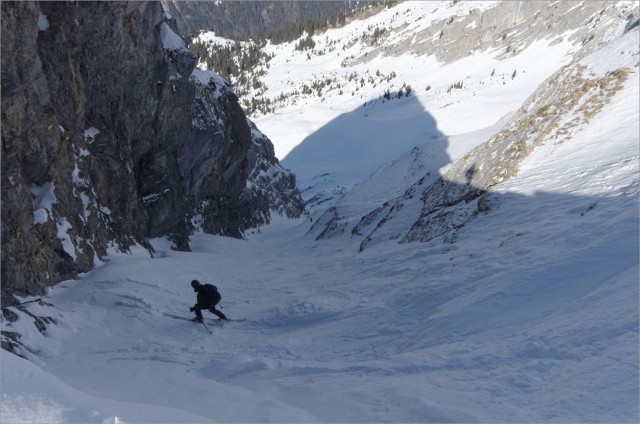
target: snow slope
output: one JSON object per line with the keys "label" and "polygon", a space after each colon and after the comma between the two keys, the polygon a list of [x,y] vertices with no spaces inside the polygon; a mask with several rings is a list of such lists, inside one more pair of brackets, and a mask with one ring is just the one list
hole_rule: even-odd
{"label": "snow slope", "polygon": [[[157,253],[152,259],[142,249],[129,255],[113,253],[102,266],[76,280],[63,282],[50,290],[44,300],[55,307],[33,303],[23,305],[30,313],[55,319],[42,334],[36,330],[31,316],[15,308],[17,322],[2,321],[2,331],[18,331],[29,350],[20,351],[32,363],[2,350],[2,422],[588,422],[638,422],[639,305],[639,111],[638,29],[617,37],[609,45],[582,60],[594,74],[624,67],[631,73],[620,90],[587,122],[574,128],[571,139],[543,144],[521,163],[518,174],[493,188],[490,211],[465,226],[453,244],[440,237],[424,243],[378,243],[358,253],[358,240],[347,237],[316,242],[308,233],[311,219],[279,220],[242,240],[197,234],[192,241],[193,253],[171,251],[167,240],[153,240]],[[456,135],[430,107],[429,114],[437,125],[414,145],[381,150],[376,159],[390,158],[381,168],[365,162],[350,174],[339,156],[321,158],[332,173],[356,186],[340,200],[355,216],[396,195],[430,170],[434,179],[440,169],[491,137],[525,98],[518,102],[505,96],[495,100],[506,104],[481,114],[464,129],[469,133]],[[225,313],[236,322],[206,321],[212,335],[201,325],[167,316],[187,316],[196,298],[189,284],[193,278],[219,286]],[[390,117],[392,121],[408,118],[383,103],[355,119],[350,107],[344,120]],[[312,137],[316,128],[340,128],[320,111],[303,137]],[[417,97],[394,101],[399,108],[413,108],[424,118],[426,109]],[[291,127],[298,125],[292,114],[287,117]],[[372,177],[357,184],[357,174]]]}
{"label": "snow slope", "polygon": [[[57,376],[74,389],[102,398],[100,402],[80,397],[65,401],[60,421],[100,422],[105,417],[117,417],[124,422],[152,421],[159,405],[197,415],[213,421],[240,422],[508,421],[635,422],[638,418],[638,252],[637,159],[625,162],[625,151],[599,156],[599,160],[580,167],[581,149],[567,144],[540,154],[554,157],[543,174],[565,180],[582,170],[581,178],[567,188],[586,187],[587,193],[517,194],[531,191],[539,180],[523,173],[500,198],[494,212],[468,226],[456,244],[429,243],[376,246],[360,254],[339,243],[317,243],[304,236],[306,222],[276,224],[246,241],[199,235],[193,240],[194,253],[173,252],[156,240],[160,255],[155,258],[114,256],[108,264],[77,281],[68,281],[51,290],[47,300],[56,306],[41,312],[58,320],[44,335],[28,330],[29,317],[22,314],[17,322],[43,371]],[[167,317],[165,313],[189,316],[187,308],[195,301],[189,283],[192,278],[213,282],[221,288],[225,314],[248,321],[208,324],[214,334],[207,334],[202,326]],[[3,418],[16,416],[23,397],[21,376],[3,371]],[[44,414],[51,403],[60,404],[59,388],[44,390],[42,401],[33,404]],[[3,366],[28,367],[3,351]],[[606,182],[601,178],[622,167],[624,172]],[[201,421],[169,414],[181,423]],[[582,148],[598,147],[595,138]],[[568,172],[561,172],[571,162],[578,164]]]}
{"label": "snow slope", "polygon": [[[355,22],[313,37],[316,45],[312,52],[295,50],[295,42],[279,45],[268,45],[264,52],[273,56],[262,80],[268,89],[260,97],[270,99],[279,106],[273,114],[253,117],[257,125],[273,141],[276,153],[283,165],[295,172],[305,200],[314,199],[313,204],[330,202],[390,160],[407,153],[415,146],[445,136],[462,135],[492,127],[506,115],[516,110],[544,80],[570,61],[582,46],[574,38],[576,31],[545,36],[533,34],[525,36],[525,45],[517,53],[505,54],[504,48],[490,47],[484,50],[474,50],[457,60],[441,61],[434,55],[416,53],[428,32],[440,32],[431,27],[441,22],[477,17],[468,27],[470,38],[490,36],[488,30],[477,34],[471,32],[482,18],[481,13],[497,7],[499,2],[406,2],[383,11],[363,22]],[[333,81],[317,93],[301,94],[302,88],[321,81]],[[377,42],[370,39],[373,28],[386,30],[385,36]],[[455,138],[449,140],[448,149],[472,148],[469,142],[458,148]],[[412,96],[396,98],[399,90],[407,91],[405,85],[412,86]],[[390,92],[391,100],[383,99],[384,92]],[[202,40],[212,39],[212,35],[202,34]],[[338,164],[334,159],[336,154],[342,159]],[[451,88],[456,84],[462,84],[462,88]],[[451,161],[443,158],[442,166]],[[287,99],[278,103],[280,95]],[[453,40],[451,49],[457,48]],[[399,54],[404,49],[410,53]]]}
{"label": "snow slope", "polygon": [[[2,402],[2,423],[20,423],[93,422],[114,423],[123,422],[117,415],[108,415],[108,412],[126,416],[128,420],[140,422],[172,423],[179,422],[204,422],[205,419],[196,415],[160,406],[151,407],[133,403],[111,401],[88,394],[73,388],[54,376],[43,371],[35,364],[17,356],[3,352],[2,359],[3,397]],[[10,383],[10,390],[6,389]]]}

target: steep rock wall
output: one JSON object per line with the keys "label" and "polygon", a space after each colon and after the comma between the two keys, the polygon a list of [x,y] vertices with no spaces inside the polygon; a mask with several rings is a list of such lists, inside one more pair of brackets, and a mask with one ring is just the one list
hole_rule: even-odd
{"label": "steep rock wall", "polygon": [[[188,237],[194,230],[193,217],[197,215],[204,219],[203,231],[240,237],[243,230],[268,222],[272,210],[294,218],[303,212],[293,175],[281,168],[270,149],[250,154],[257,141],[231,89],[216,75],[204,81],[196,75],[194,55],[184,47],[173,20],[164,14],[159,2],[2,2],[2,305],[13,302],[11,294],[37,294],[50,285],[91,269],[110,247],[125,251],[135,244],[150,248],[146,238],[169,235],[178,249],[188,250]],[[276,195],[265,202],[246,190],[252,183],[251,172],[261,160],[273,165],[285,178],[278,180],[283,185],[270,187]],[[280,202],[294,206],[285,209]]]}

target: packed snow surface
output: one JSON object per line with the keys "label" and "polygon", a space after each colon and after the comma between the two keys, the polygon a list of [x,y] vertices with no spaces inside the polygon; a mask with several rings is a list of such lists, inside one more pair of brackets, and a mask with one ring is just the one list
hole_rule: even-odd
{"label": "packed snow surface", "polygon": [[[67,281],[50,290],[45,300],[56,308],[30,303],[30,311],[56,319],[41,336],[24,313],[12,327],[36,353],[22,352],[40,367],[2,351],[3,421],[122,422],[256,422],[503,421],[638,422],[638,163],[637,130],[628,120],[637,115],[637,79],[632,79],[625,96],[617,96],[584,133],[570,143],[544,146],[525,162],[519,175],[499,187],[490,213],[467,226],[455,244],[443,244],[440,238],[427,243],[381,244],[361,252],[343,240],[318,243],[306,236],[308,221],[279,221],[242,241],[199,234],[192,239],[192,253],[170,251],[168,242],[155,240],[156,258],[141,253],[112,255],[104,266],[74,281]],[[202,325],[168,316],[188,316],[196,297],[189,284],[192,279],[214,283],[222,291],[224,312],[235,321],[220,323],[208,319],[209,334]],[[603,128],[617,137],[603,139]]]}
{"label": "packed snow surface", "polygon": [[[518,175],[494,187],[490,198],[491,210],[465,225],[453,243],[437,238],[425,243],[382,242],[359,253],[359,239],[348,236],[318,242],[308,235],[311,217],[294,220],[278,219],[241,240],[198,234],[191,238],[192,252],[175,252],[165,239],[152,240],[156,251],[152,259],[144,249],[110,254],[96,270],[51,288],[43,300],[23,305],[33,314],[55,319],[42,334],[36,330],[31,316],[12,307],[19,320],[2,322],[2,330],[19,332],[26,347],[20,351],[29,361],[2,350],[2,422],[638,422],[639,222],[638,35],[637,28],[582,61],[594,74],[623,67],[630,73],[622,89],[591,119],[573,129],[573,138],[560,142],[546,141],[521,163]],[[307,184],[323,166],[338,185],[355,187],[345,195],[355,216],[397,195],[422,172],[437,177],[440,169],[494,135],[543,78],[542,72],[525,83],[513,82],[514,98],[489,90],[496,107],[482,106],[490,97],[468,95],[469,118],[460,118],[460,132],[451,123],[464,105],[431,109],[427,101],[417,96],[360,108],[324,103],[299,122],[295,111],[260,119],[259,129],[272,124],[337,149],[334,157],[309,144],[309,154],[289,153],[296,172],[308,165]],[[190,285],[192,279],[217,285],[223,297],[221,305],[230,322],[218,322],[206,311],[206,326],[188,321],[196,297]],[[344,155],[370,151],[372,161],[355,162],[351,170],[343,164]],[[52,189],[34,187],[33,194],[45,212]],[[378,138],[393,136],[383,121],[405,125],[392,144]],[[358,126],[372,140],[351,147],[362,139],[344,122]],[[567,48],[557,44],[545,50],[562,57]],[[489,74],[494,64],[484,57],[482,74]],[[345,133],[344,146],[334,137]],[[409,123],[412,112],[422,118]],[[526,74],[536,72],[531,62]]]}
{"label": "packed snow surface", "polygon": [[[564,193],[525,195],[505,189],[494,212],[470,226],[455,244],[430,243],[377,246],[358,255],[355,249],[335,243],[320,244],[305,237],[306,221],[277,223],[244,241],[201,235],[193,237],[193,253],[174,252],[158,239],[156,258],[115,254],[105,266],[75,281],[68,281],[52,289],[46,299],[55,309],[32,304],[30,310],[52,316],[58,321],[41,336],[23,313],[15,324],[37,355],[27,354],[43,369],[3,351],[3,418],[45,417],[44,421],[101,422],[112,416],[124,421],[235,422],[517,421],[632,422],[638,419],[638,262],[638,189],[627,185],[637,172],[637,158],[627,162],[618,154],[589,163],[598,167],[594,180],[577,164],[565,178],[578,171],[577,186],[599,188],[616,184],[610,193],[597,195]],[[168,314],[190,317],[188,309],[196,300],[189,284],[192,279],[215,283],[222,292],[224,312],[235,321],[224,323],[206,321],[212,335],[200,324],[172,318]],[[551,179],[581,152],[573,145],[545,152],[560,159],[544,170]],[[509,188],[530,192],[542,176],[538,174],[513,181]],[[610,161],[627,170],[614,176]]]}

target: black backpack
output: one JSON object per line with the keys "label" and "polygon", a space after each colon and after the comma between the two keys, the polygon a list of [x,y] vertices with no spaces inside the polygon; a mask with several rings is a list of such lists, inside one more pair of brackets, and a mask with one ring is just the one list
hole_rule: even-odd
{"label": "black backpack", "polygon": [[206,296],[207,302],[215,306],[215,305],[219,303],[221,299],[221,295],[218,291],[216,286],[209,284],[204,284],[204,292]]}

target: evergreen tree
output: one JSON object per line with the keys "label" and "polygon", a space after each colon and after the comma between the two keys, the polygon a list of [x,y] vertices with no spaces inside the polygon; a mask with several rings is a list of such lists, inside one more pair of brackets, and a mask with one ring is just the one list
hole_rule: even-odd
{"label": "evergreen tree", "polygon": [[407,98],[408,97],[412,94],[412,89],[410,85],[407,85],[405,88]]}

